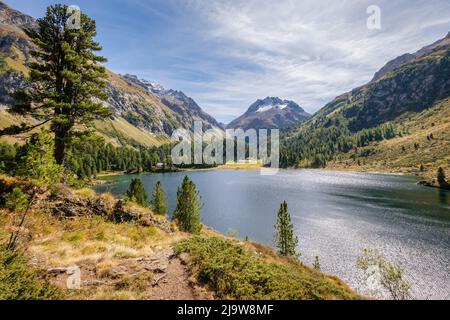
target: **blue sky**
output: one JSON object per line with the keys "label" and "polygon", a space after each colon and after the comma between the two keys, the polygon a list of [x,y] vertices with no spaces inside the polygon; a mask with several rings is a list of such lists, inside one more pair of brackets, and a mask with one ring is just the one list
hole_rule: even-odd
{"label": "blue sky", "polygon": [[[296,101],[309,112],[313,113],[336,96],[369,81],[375,72],[389,60],[407,52],[413,52],[445,36],[450,30],[450,1],[446,0],[339,0],[245,0],[240,1],[228,0],[80,0],[62,1],[40,0],[5,0],[12,7],[35,17],[41,17],[49,4],[64,3],[77,5],[97,21],[99,41],[104,48],[103,53],[109,60],[106,66],[118,73],[130,73],[161,84],[165,87],[183,91],[197,101],[201,107],[220,121],[227,123],[244,112],[255,99],[275,96]],[[378,5],[381,10],[381,30],[369,30],[365,24],[369,15],[365,12],[370,5]]]}

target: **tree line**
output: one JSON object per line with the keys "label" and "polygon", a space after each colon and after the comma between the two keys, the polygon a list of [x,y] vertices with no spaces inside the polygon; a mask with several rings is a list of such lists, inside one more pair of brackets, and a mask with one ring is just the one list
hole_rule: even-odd
{"label": "tree line", "polygon": [[[87,179],[95,176],[99,173],[104,171],[133,172],[151,172],[157,170],[174,170],[171,160],[171,145],[164,145],[157,147],[147,147],[131,148],[111,145],[93,136],[74,139],[71,144],[66,146],[65,157],[62,167],[67,174],[75,175],[79,180]],[[50,132],[43,131],[32,135],[25,145],[0,143],[0,172],[20,175],[17,171],[17,167],[24,155],[30,150],[34,150],[52,157],[52,151],[54,144]]]}
{"label": "tree line", "polygon": [[334,117],[318,120],[314,123],[297,131],[290,131],[282,133],[280,144],[280,165],[282,168],[293,167],[304,167],[321,168],[325,167],[329,161],[332,161],[337,153],[347,153],[360,147],[366,146],[371,142],[376,141],[380,141],[394,138],[398,134],[392,124],[384,124],[377,127],[364,129],[354,133],[350,131],[347,125],[347,120],[341,115],[335,115]]}

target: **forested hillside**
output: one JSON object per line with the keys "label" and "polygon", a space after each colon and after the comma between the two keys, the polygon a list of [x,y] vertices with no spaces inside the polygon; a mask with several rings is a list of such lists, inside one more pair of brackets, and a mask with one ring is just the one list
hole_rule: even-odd
{"label": "forested hillside", "polygon": [[[365,165],[365,169],[378,169],[384,171],[410,171],[426,165],[433,169],[440,165],[448,167],[449,134],[447,117],[449,108],[448,99],[450,95],[450,60],[449,36],[421,50],[405,63],[394,67],[396,63],[391,64],[392,70],[379,73],[375,80],[338,97],[324,107],[308,121],[284,133],[282,144],[281,159],[282,166],[307,167],[319,167],[334,166],[355,168]],[[393,152],[394,141],[398,142],[397,153]],[[374,159],[384,159],[380,164]],[[393,143],[386,142],[392,139]]]}

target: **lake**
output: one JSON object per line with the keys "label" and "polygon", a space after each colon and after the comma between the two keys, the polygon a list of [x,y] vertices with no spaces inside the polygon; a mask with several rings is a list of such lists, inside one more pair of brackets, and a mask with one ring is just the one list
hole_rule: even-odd
{"label": "lake", "polygon": [[[246,238],[268,245],[272,245],[275,220],[280,203],[287,200],[296,232],[299,237],[299,252],[304,263],[312,264],[315,256],[319,256],[322,271],[339,277],[360,293],[367,293],[367,288],[355,263],[363,248],[376,248],[391,261],[400,263],[413,287],[414,297],[424,299],[450,299],[450,192],[416,185],[414,177],[359,173],[312,170],[281,170],[279,174],[272,176],[262,176],[256,171],[216,170],[210,171],[138,175],[143,181],[150,198],[153,188],[157,181],[161,181],[168,195],[170,213],[175,209],[177,188],[185,175],[189,175],[199,189],[204,205],[201,215],[203,223],[225,234],[230,230],[238,230],[238,238]],[[134,175],[112,177],[114,183],[96,187],[99,192],[109,191],[116,195],[123,195]]]}

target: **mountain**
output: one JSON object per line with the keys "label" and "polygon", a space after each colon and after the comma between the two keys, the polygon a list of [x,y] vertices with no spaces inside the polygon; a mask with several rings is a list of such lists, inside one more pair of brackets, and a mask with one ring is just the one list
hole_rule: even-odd
{"label": "mountain", "polygon": [[277,97],[266,97],[268,98],[258,100],[250,106],[248,110],[241,116],[228,124],[227,129],[235,129],[240,128],[245,130],[252,129],[272,129],[277,128],[282,129],[293,125],[310,117],[310,114],[306,113],[299,105],[292,101],[288,100],[282,100]]}
{"label": "mountain", "polygon": [[[169,137],[175,129],[182,128],[191,129],[194,120],[202,121],[205,129],[223,130],[216,120],[201,109],[195,101],[180,91],[168,90],[157,84],[129,75],[120,75],[108,70],[108,79],[106,91],[108,95],[106,103],[113,115],[110,119],[95,122],[95,130],[108,141],[117,145],[159,145],[169,141]],[[0,1],[0,129],[17,122],[30,122],[34,119],[24,119],[7,113],[6,109],[12,102],[10,93],[20,87],[24,86],[28,71],[26,65],[32,58],[29,51],[33,50],[33,45],[21,28],[35,27],[36,22],[33,18],[11,8]]]}
{"label": "mountain", "polygon": [[371,82],[377,81],[391,71],[397,68],[402,65],[422,56],[430,53],[436,49],[444,49],[450,47],[450,31],[445,38],[441,39],[430,45],[423,48],[416,52],[412,54],[408,53],[402,55],[390,61],[383,67],[379,71],[375,73],[374,77]]}
{"label": "mountain", "polygon": [[11,8],[2,2],[0,0],[0,24],[16,26],[20,28],[29,28],[35,26],[35,20],[31,17]]}
{"label": "mountain", "polygon": [[205,130],[212,129],[222,130],[222,125],[211,116],[202,110],[196,102],[181,91],[166,89],[159,84],[138,78],[133,75],[126,74],[122,77],[128,82],[147,90],[149,94],[156,96],[160,101],[162,103],[176,113],[177,120],[181,123],[188,123],[194,120],[202,121]]}
{"label": "mountain", "polygon": [[281,161],[284,166],[319,167],[323,166],[364,170],[407,172],[416,172],[420,167],[424,170],[423,174],[433,175],[438,166],[449,168],[450,130],[450,33],[446,37],[410,55],[404,55],[390,62],[377,73],[371,82],[339,96],[325,106],[306,122],[298,125],[283,136]]}

